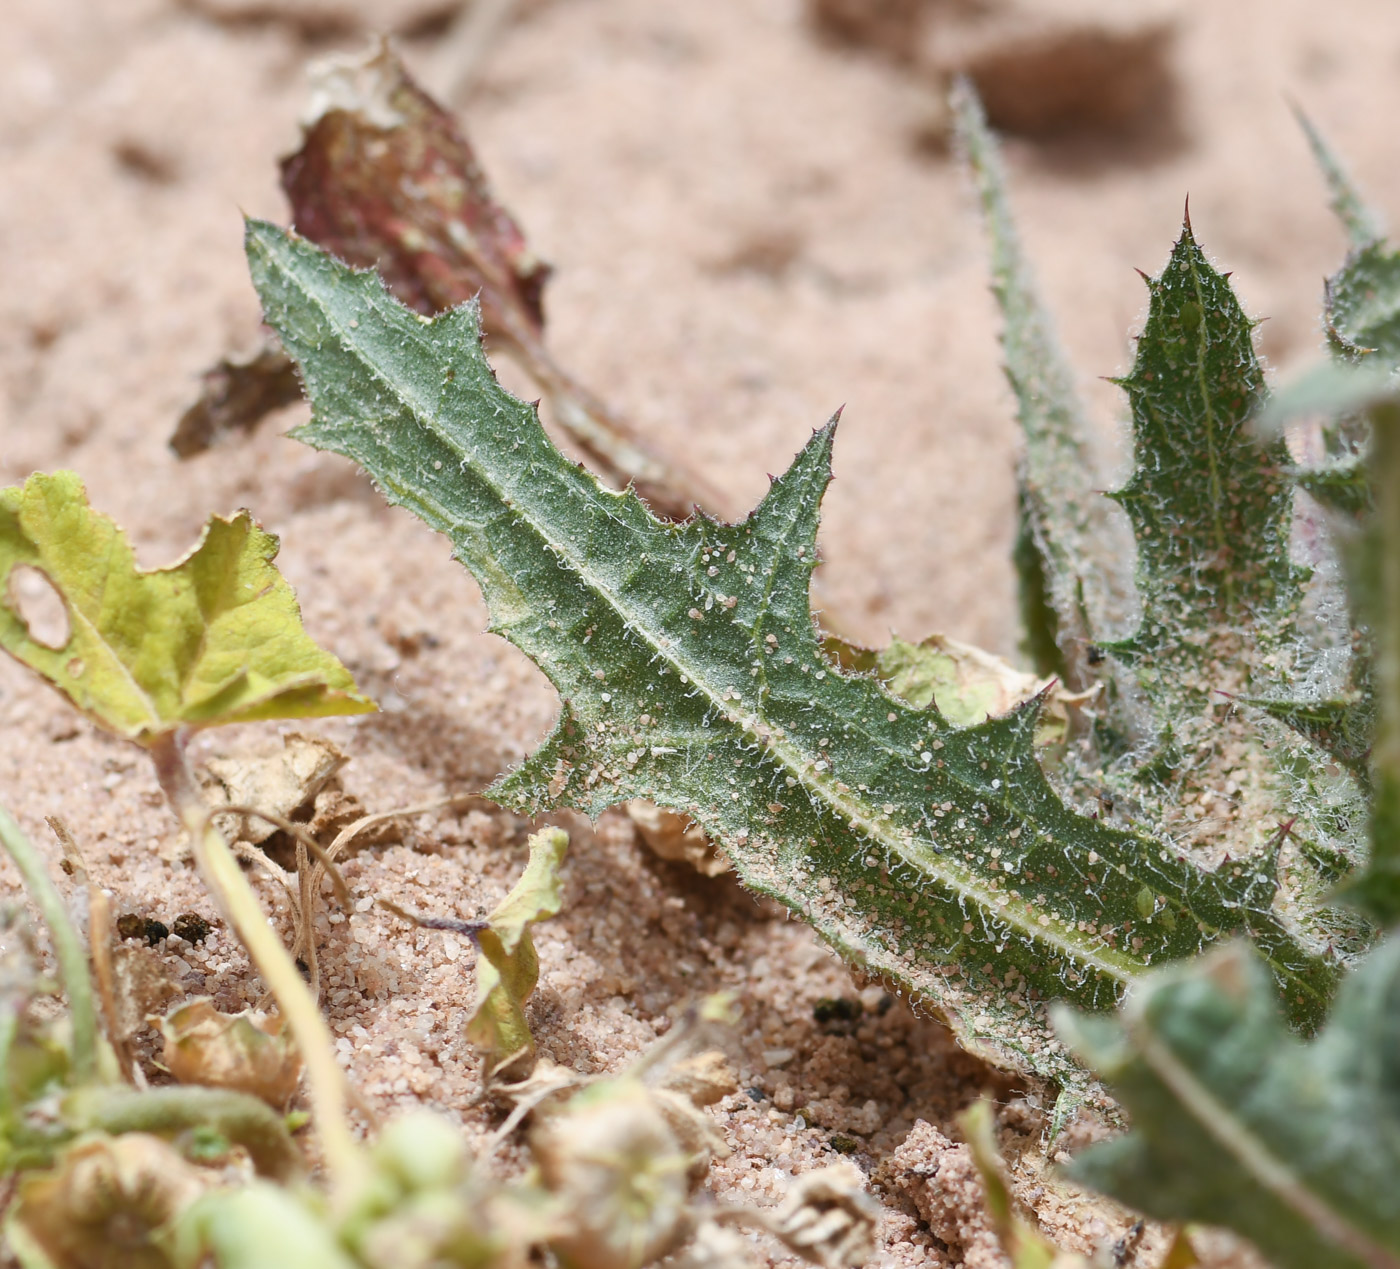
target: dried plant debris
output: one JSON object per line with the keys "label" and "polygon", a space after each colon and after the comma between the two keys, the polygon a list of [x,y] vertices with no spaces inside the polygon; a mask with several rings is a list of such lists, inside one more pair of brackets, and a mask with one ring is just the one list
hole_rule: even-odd
{"label": "dried plant debris", "polygon": [[156,1022],[164,1041],[162,1063],[174,1078],[182,1083],[232,1089],[254,1095],[275,1108],[285,1109],[297,1091],[303,1063],[292,1045],[280,1018],[252,1010],[233,1015],[220,1012],[208,998],[190,999]]}
{"label": "dried plant debris", "polygon": [[[210,756],[203,765],[211,778],[204,787],[214,804],[252,806],[284,819],[297,820],[313,810],[316,797],[348,762],[348,756],[338,746],[322,738],[295,732],[284,734],[282,752],[262,757]],[[255,846],[264,843],[279,830],[274,820],[249,814],[229,814],[216,817],[216,823],[230,840],[240,840]]]}
{"label": "dried plant debris", "polygon": [[6,1236],[25,1265],[42,1265],[60,1269],[95,1269],[118,1265],[125,1269],[173,1269],[162,1238],[174,1220],[214,1183],[214,1176],[192,1166],[180,1152],[155,1135],[128,1133],[116,1137],[104,1136],[72,1146],[52,1171],[27,1175],[19,1184],[18,1201],[6,1225]]}
{"label": "dried plant debris", "polygon": [[1006,132],[1037,139],[1076,137],[1172,140],[1177,91],[1171,56],[1178,14],[1165,0],[1127,6],[1105,0],[878,0],[808,0],[808,14],[815,28],[832,41],[876,52],[942,88],[956,76],[967,76],[976,86],[994,126]]}
{"label": "dried plant debris", "polygon": [[[683,519],[701,501],[715,506],[715,493],[666,462],[641,437],[554,361],[543,341],[543,289],[550,269],[531,252],[514,218],[494,198],[471,145],[455,120],[414,82],[391,47],[382,42],[365,55],[326,60],[316,74],[302,148],[283,162],[282,179],[298,232],[349,263],[378,269],[392,292],[413,309],[430,316],[477,298],[482,308],[485,334],[521,364],[545,393],[562,428],[611,484],[633,484],[659,515]],[[205,391],[186,413],[171,443],[183,457],[200,451],[221,430],[250,427],[278,404],[292,365],[266,349],[242,367],[223,363],[206,376]]]}
{"label": "dried plant debris", "polygon": [[626,811],[642,840],[659,858],[688,864],[703,876],[717,877],[730,870],[730,863],[689,817],[666,809],[644,799],[632,799],[626,805]]}
{"label": "dried plant debris", "polygon": [[269,342],[246,357],[226,357],[203,374],[200,395],[183,413],[168,444],[179,458],[188,458],[203,452],[231,436],[249,430],[274,411],[302,400],[301,384],[294,367],[276,345]]}
{"label": "dried plant debris", "polygon": [[865,1264],[874,1254],[880,1211],[866,1192],[864,1176],[853,1164],[837,1164],[803,1175],[796,1180],[773,1219],[771,1227],[785,1245],[809,1261],[829,1269],[842,1269]]}

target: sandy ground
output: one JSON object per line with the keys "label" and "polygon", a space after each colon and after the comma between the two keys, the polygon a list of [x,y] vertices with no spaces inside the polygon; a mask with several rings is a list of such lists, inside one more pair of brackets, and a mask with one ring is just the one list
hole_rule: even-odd
{"label": "sandy ground", "polygon": [[[561,362],[723,490],[728,514],[747,510],[816,424],[846,405],[823,529],[822,601],[847,631],[870,639],[941,631],[1013,654],[1013,411],[1001,375],[981,230],[958,167],[920,142],[931,106],[916,78],[880,59],[815,40],[797,0],[560,0],[528,6],[457,101],[498,192],[557,271],[547,297],[550,342]],[[362,43],[371,26],[423,17],[411,3],[244,6],[245,20],[219,21],[169,0],[8,0],[0,28],[0,244],[0,478],[74,467],[154,566],[186,549],[208,513],[246,506],[284,539],[281,560],[314,635],[344,659],[384,712],[315,728],[351,753],[343,786],[374,811],[477,787],[529,750],[556,708],[546,682],[511,648],[488,634],[477,589],[432,533],[388,509],[346,464],[281,438],[293,409],[249,439],[181,465],[165,441],[205,365],[256,338],[257,310],[241,259],[239,211],[284,219],[274,159],[296,146],[307,58]],[[732,986],[749,1007],[734,1049],[744,1092],[718,1108],[736,1154],[712,1174],[717,1196],[768,1201],[791,1176],[850,1149],[887,1203],[880,1265],[984,1263],[957,1218],[930,1226],[906,1173],[923,1145],[900,1147],[918,1120],[952,1135],[951,1117],[986,1087],[1010,1105],[1005,1126],[1033,1141],[1040,1122],[1014,1091],[950,1047],[939,1027],[857,985],[805,930],[758,906],[732,883],[654,860],[622,820],[573,821],[566,911],[537,934],[544,974],[532,1015],[542,1052],[584,1071],[614,1070],[661,1032],[694,993]],[[1329,133],[1379,207],[1400,207],[1400,171],[1384,121],[1400,110],[1400,13],[1384,0],[1243,0],[1176,4],[1182,143],[1169,153],[1012,141],[1007,156],[1023,235],[1097,418],[1111,438],[1118,391],[1098,378],[1125,368],[1145,296],[1133,267],[1158,268],[1176,232],[1187,192],[1198,237],[1233,276],[1280,374],[1316,354],[1321,280],[1344,250],[1287,99],[1297,99]],[[44,814],[64,816],[121,913],[214,915],[188,865],[174,861],[175,829],[140,754],[100,735],[12,663],[0,663],[0,797],[48,849]],[[329,1013],[354,1080],[384,1112],[425,1100],[482,1132],[478,1063],[460,1033],[473,988],[470,951],[437,932],[407,937],[364,899],[355,915],[322,919]],[[346,867],[355,892],[467,917],[492,907],[520,871],[525,826],[502,812],[423,817]],[[219,932],[200,948],[171,940],[159,950],[181,987],[236,1009],[258,992],[239,949]],[[404,38],[404,55],[430,88],[446,92],[459,70],[431,21]],[[1066,1215],[1057,1189],[1025,1182],[1044,1220],[1085,1250],[1128,1225]],[[278,748],[274,726],[205,737],[199,752],[243,756]],[[859,1021],[822,1025],[812,1014],[820,996],[862,1000]],[[301,30],[284,13],[316,9],[339,21]]]}

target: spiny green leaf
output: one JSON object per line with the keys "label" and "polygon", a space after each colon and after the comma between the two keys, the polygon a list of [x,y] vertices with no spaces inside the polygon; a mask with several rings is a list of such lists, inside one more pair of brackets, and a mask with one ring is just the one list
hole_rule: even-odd
{"label": "spiny green leaf", "polygon": [[[1197,244],[1188,221],[1161,276],[1147,280],[1152,303],[1131,374],[1122,380],[1132,410],[1136,463],[1129,484],[1112,495],[1128,512],[1138,545],[1137,585],[1144,609],[1134,636],[1111,646],[1114,652],[1132,663],[1139,684],[1164,721],[1180,713],[1199,714],[1217,689],[1229,689],[1258,656],[1277,651],[1290,635],[1305,574],[1288,563],[1293,490],[1284,473],[1290,458],[1281,440],[1262,446],[1247,425],[1263,394],[1263,375],[1253,348],[1252,329],[1225,277],[1212,268]],[[1243,647],[1240,631],[1251,632]]]}
{"label": "spiny green leaf", "polygon": [[569,804],[592,813],[637,796],[692,816],[730,855],[747,886],[778,898],[849,958],[945,1012],[966,1042],[1009,1064],[1063,1080],[1080,1078],[1042,1026],[1042,1000],[1059,996],[1106,1008],[1147,965],[1190,954],[1229,931],[1247,928],[1268,947],[1297,1018],[1313,1017],[1330,992],[1331,969],[1295,946],[1269,909],[1274,884],[1266,868],[1236,866],[1205,874],[1165,847],[1072,813],[1048,785],[1032,751],[1038,701],[973,727],[955,728],[934,709],[913,709],[871,678],[843,673],[822,652],[808,601],[819,506],[828,478],[833,426],[819,430],[747,520],[731,527],[702,517],[682,525],[660,524],[633,493],[612,493],[556,451],[532,408],[499,387],[481,351],[476,311],[468,306],[428,320],[397,304],[374,275],[351,270],[270,224],[249,223],[249,263],[268,318],[303,369],[315,412],[300,438],[355,458],[387,495],[451,537],[455,554],[478,578],[492,613],[492,629],[522,648],[549,676],[565,701],[557,727],[537,752],[490,794],[528,812]]}
{"label": "spiny green leaf", "polygon": [[1132,409],[1136,469],[1126,486],[1112,496],[1128,511],[1138,546],[1136,577],[1143,612],[1132,636],[1103,645],[1120,665],[1122,717],[1138,745],[1107,765],[1103,778],[1139,826],[1175,841],[1204,866],[1225,867],[1242,858],[1278,871],[1282,887],[1275,907],[1315,949],[1358,952],[1373,932],[1354,915],[1339,911],[1329,897],[1336,870],[1319,868],[1317,860],[1342,860],[1343,871],[1363,859],[1364,792],[1354,774],[1319,763],[1316,750],[1243,702],[1307,700],[1311,675],[1333,634],[1303,623],[1307,571],[1289,563],[1294,494],[1290,456],[1281,436],[1260,440],[1251,421],[1264,399],[1263,375],[1253,347],[1252,328],[1226,278],[1207,262],[1187,222],[1160,277],[1148,279],[1151,303],[1132,372],[1122,381]]}
{"label": "spiny green leaf", "polygon": [[1280,701],[1255,698],[1246,702],[1284,723],[1360,775],[1365,776],[1374,736],[1374,700],[1370,693],[1354,692],[1345,697],[1298,701]]}
{"label": "spiny green leaf", "polygon": [[[243,511],[231,519],[211,518],[197,547],[176,565],[152,571],[139,570],[127,538],[111,519],[92,511],[78,476],[64,472],[32,475],[23,486],[0,490],[0,646],[46,679],[101,726],[144,745],[177,727],[359,713],[374,709],[373,703],[357,692],[348,670],[305,635],[293,593],[272,564],[279,544]],[[26,568],[42,576],[64,604],[68,629],[53,645],[34,637],[20,610],[17,587]]]}
{"label": "spiny green leaf", "polygon": [[1353,251],[1339,272],[1327,281],[1326,314],[1329,336],[1335,354],[1354,361],[1374,356],[1382,365],[1393,369],[1400,361],[1400,255],[1384,241],[1374,241]]}
{"label": "spiny green leaf", "polygon": [[480,954],[476,967],[477,1001],[466,1028],[467,1039],[481,1047],[496,1061],[534,1052],[534,1043],[522,1009],[538,981],[538,961],[528,928],[535,922],[557,914],[562,906],[563,889],[559,871],[569,840],[567,833],[557,828],[546,828],[530,837],[528,864],[518,883],[486,919],[476,938]]}
{"label": "spiny green leaf", "polygon": [[[992,250],[993,289],[1004,319],[1002,336],[1007,376],[1016,398],[1026,448],[1019,476],[1024,537],[1029,549],[1017,556],[1029,633],[1053,632],[1059,658],[1051,660],[1042,638],[1037,666],[1045,673],[1063,673],[1072,688],[1083,688],[1092,678],[1083,661],[1095,626],[1101,635],[1107,620],[1121,616],[1129,581],[1119,573],[1118,560],[1126,557],[1125,537],[1101,491],[1104,485],[1071,371],[1063,357],[1036,290],[1012,221],[997,147],[971,83],[962,79],[955,87],[952,101],[959,139],[978,190]],[[1093,578],[1092,613],[1085,613],[1084,579]]]}
{"label": "spiny green leaf", "polygon": [[1368,465],[1375,504],[1349,554],[1355,614],[1370,631],[1370,657],[1359,670],[1374,687],[1376,706],[1375,737],[1370,759],[1374,792],[1371,810],[1371,853],[1365,868],[1346,885],[1343,894],[1385,926],[1400,921],[1400,403],[1393,400],[1376,403],[1367,414],[1371,440]]}
{"label": "spiny green leaf", "polygon": [[1400,1266],[1400,1051],[1400,938],[1380,944],[1343,983],[1327,1026],[1308,1044],[1288,1034],[1267,971],[1245,947],[1226,948],[1207,963],[1162,971],[1134,990],[1117,1018],[1088,1017],[1057,1009],[1056,1025],[1073,1048],[1104,1077],[1132,1115],[1133,1132],[1083,1153],[1071,1167],[1075,1177],[1158,1219],[1224,1225],[1248,1237],[1280,1269],[1350,1269]]}

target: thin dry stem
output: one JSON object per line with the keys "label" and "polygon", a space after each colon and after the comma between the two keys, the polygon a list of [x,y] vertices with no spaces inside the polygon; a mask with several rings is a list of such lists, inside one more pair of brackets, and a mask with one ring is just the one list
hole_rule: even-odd
{"label": "thin dry stem", "polygon": [[343,1201],[358,1189],[366,1165],[349,1125],[349,1083],[335,1059],[332,1036],[290,953],[273,931],[234,854],[213,822],[213,811],[203,802],[188,766],[180,733],[161,736],[150,748],[160,785],[189,835],[199,871],[275,999],[302,1054],[314,1120],[335,1194]]}
{"label": "thin dry stem", "polygon": [[[317,850],[315,863],[308,867],[310,861],[303,852],[302,839],[298,836],[298,895],[294,901],[297,911],[297,937],[292,951],[308,968],[313,996],[320,998],[320,970],[314,935],[314,921],[321,880],[328,870],[334,870],[336,858],[358,835],[376,824],[401,817],[420,814],[451,807],[460,807],[485,802],[478,793],[452,795],[428,802],[362,816],[340,831],[327,848]],[[348,910],[351,906],[347,892],[342,901]]]}
{"label": "thin dry stem", "polygon": [[112,925],[110,900],[103,890],[94,887],[89,890],[89,947],[100,1009],[108,1040],[116,1057],[122,1077],[138,1088],[146,1088],[146,1078],[131,1050],[128,1034],[122,1024],[118,1006],[114,967],[112,957]]}

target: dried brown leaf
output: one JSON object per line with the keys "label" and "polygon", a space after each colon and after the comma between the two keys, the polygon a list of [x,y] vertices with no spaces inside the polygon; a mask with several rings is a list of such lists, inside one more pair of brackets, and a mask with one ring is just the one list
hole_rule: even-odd
{"label": "dried brown leaf", "polygon": [[503,345],[549,396],[559,423],[611,483],[633,483],[660,516],[683,519],[700,501],[715,507],[716,495],[663,460],[622,420],[556,363],[543,344],[542,291],[550,269],[532,253],[515,219],[494,198],[470,142],[455,120],[413,81],[392,49],[382,41],[366,55],[329,59],[318,68],[302,148],[283,162],[282,177],[297,232],[354,266],[376,269],[399,300],[428,316],[478,298],[486,335]]}
{"label": "dried brown leaf", "polygon": [[[298,811],[308,806],[348,760],[348,756],[330,741],[296,732],[285,735],[283,752],[264,757],[212,756],[204,766],[215,782],[206,790],[217,804],[252,806],[284,818],[295,818]],[[253,815],[216,815],[215,823],[230,840],[240,840],[255,845],[263,843],[277,831],[276,825]]]}
{"label": "dried brown leaf", "polygon": [[654,803],[641,799],[634,799],[626,804],[627,813],[645,844],[660,858],[670,861],[688,863],[704,876],[714,877],[729,871],[731,866],[727,858],[713,846],[702,830],[685,815],[659,807]]}
{"label": "dried brown leaf", "polygon": [[285,1108],[297,1091],[303,1060],[279,1017],[248,1011],[235,1015],[220,1013],[208,998],[197,998],[178,1007],[157,1023],[164,1038],[163,1064],[179,1082],[250,1093],[277,1109]]}
{"label": "dried brown leaf", "polygon": [[231,434],[250,431],[271,412],[301,400],[301,382],[295,366],[276,343],[269,341],[246,358],[225,357],[203,374],[199,397],[184,411],[168,443],[178,458],[189,458],[207,450]]}

